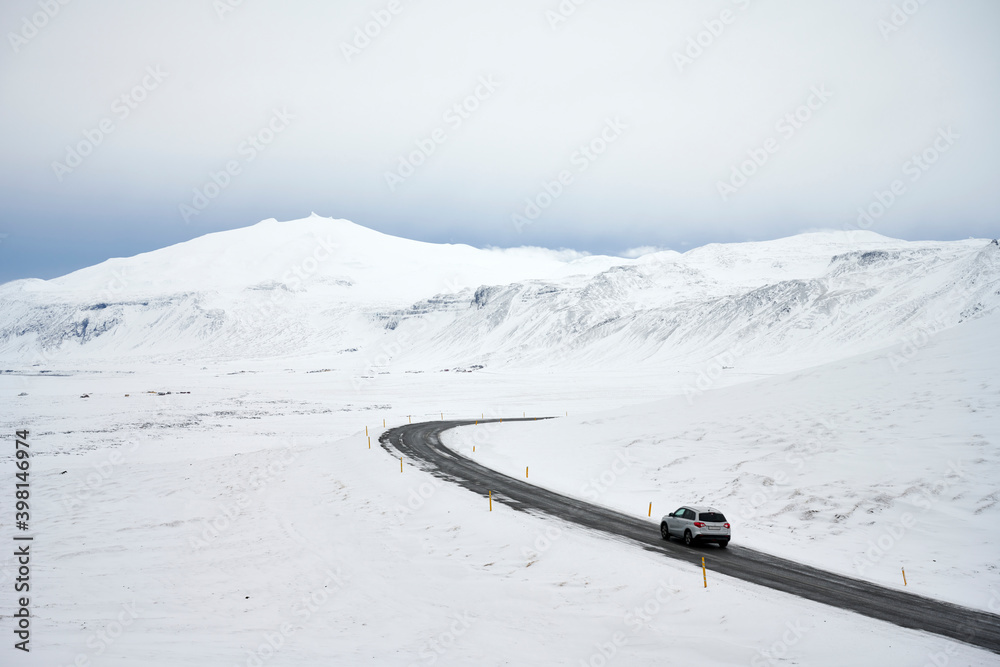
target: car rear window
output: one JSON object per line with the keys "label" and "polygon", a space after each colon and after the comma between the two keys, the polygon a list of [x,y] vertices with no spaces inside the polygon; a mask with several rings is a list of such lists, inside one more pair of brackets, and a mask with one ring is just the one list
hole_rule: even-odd
{"label": "car rear window", "polygon": [[701,521],[707,522],[724,523],[726,520],[723,514],[715,512],[706,512],[699,515]]}

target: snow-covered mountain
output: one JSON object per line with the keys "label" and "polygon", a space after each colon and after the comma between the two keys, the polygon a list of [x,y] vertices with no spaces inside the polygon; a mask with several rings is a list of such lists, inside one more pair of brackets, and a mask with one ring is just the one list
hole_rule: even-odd
{"label": "snow-covered mountain", "polygon": [[807,366],[879,348],[950,327],[992,311],[1000,305],[1000,248],[995,241],[904,242],[869,232],[818,232],[768,242],[710,245],[681,254],[669,250],[632,259],[527,248],[501,250],[423,243],[385,235],[348,222],[315,217],[291,222],[265,221],[248,228],[212,234],[133,258],[115,259],[50,281],[24,280],[0,285],[0,357],[8,365],[24,362],[143,358],[334,357],[338,366],[366,372],[453,367],[520,367],[573,362],[591,365],[639,364],[668,367],[679,359],[707,362],[720,358],[748,367],[779,362],[783,369]]}

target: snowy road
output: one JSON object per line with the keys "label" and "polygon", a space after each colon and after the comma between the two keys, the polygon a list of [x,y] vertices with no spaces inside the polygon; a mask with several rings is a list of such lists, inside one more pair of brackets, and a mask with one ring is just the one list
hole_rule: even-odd
{"label": "snowy road", "polygon": [[1000,617],[960,606],[902,592],[797,563],[733,544],[726,550],[710,547],[691,549],[676,541],[665,541],[660,538],[657,522],[638,518],[538,487],[487,468],[449,449],[442,444],[440,434],[445,430],[475,423],[471,421],[438,421],[401,426],[385,432],[380,439],[383,447],[411,458],[424,470],[484,496],[491,490],[494,499],[518,510],[555,517],[633,543],[675,559],[699,565],[705,555],[709,570],[904,627],[936,634],[1000,653]]}

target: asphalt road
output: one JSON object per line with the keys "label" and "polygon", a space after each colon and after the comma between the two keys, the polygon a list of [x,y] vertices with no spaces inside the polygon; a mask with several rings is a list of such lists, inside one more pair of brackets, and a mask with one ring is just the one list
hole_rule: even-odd
{"label": "asphalt road", "polygon": [[1000,654],[1000,616],[883,587],[878,585],[811,567],[733,544],[726,549],[710,546],[690,548],[675,540],[665,541],[660,537],[658,522],[632,516],[538,487],[495,471],[449,449],[441,443],[440,434],[445,430],[475,423],[470,421],[437,421],[400,426],[383,433],[379,441],[386,450],[410,457],[424,470],[485,497],[491,490],[493,499],[521,511],[555,517],[643,547],[671,558],[700,566],[702,556],[707,556],[712,571],[907,628],[934,633]]}

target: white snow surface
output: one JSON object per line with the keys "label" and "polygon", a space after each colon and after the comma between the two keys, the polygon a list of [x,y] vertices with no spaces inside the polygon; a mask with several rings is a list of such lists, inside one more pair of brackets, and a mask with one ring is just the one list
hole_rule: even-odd
{"label": "white snow surface", "polygon": [[[711,573],[704,589],[700,570],[552,520],[519,513],[438,480],[387,454],[375,441],[383,426],[439,418],[553,416],[558,419],[463,428],[447,436],[456,448],[494,467],[545,486],[644,517],[653,502],[652,532],[660,515],[688,502],[715,505],[733,520],[735,542],[897,588],[906,566],[908,591],[1000,613],[997,310],[1000,299],[1000,248],[988,240],[910,243],[865,232],[820,232],[770,242],[708,246],[681,254],[667,251],[626,259],[533,249],[489,250],[418,243],[316,216],[215,234],[138,257],[117,259],[50,281],[18,281],[0,286],[0,432],[9,443],[16,428],[31,429],[33,649],[18,664],[85,665],[715,665],[994,665],[998,656],[944,638],[913,632]],[[0,613],[9,627],[16,563],[6,553],[0,560]],[[13,532],[12,486],[0,495],[0,526],[8,541]],[[13,472],[13,450],[5,449],[0,466]]]}
{"label": "white snow surface", "polygon": [[722,510],[733,525],[734,542],[893,588],[903,588],[902,569],[907,568],[907,591],[986,610],[1000,607],[992,597],[983,595],[983,584],[1000,585],[1000,359],[996,353],[998,317],[990,317],[926,338],[921,347],[903,345],[814,368],[711,391],[561,419],[474,427],[445,433],[445,443],[488,466],[538,485],[644,517],[652,504],[654,528],[663,515],[683,505],[710,505]]}

